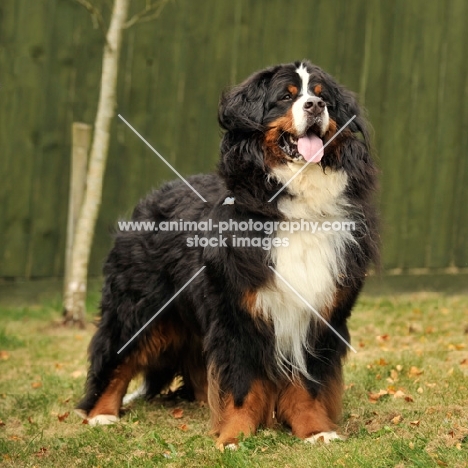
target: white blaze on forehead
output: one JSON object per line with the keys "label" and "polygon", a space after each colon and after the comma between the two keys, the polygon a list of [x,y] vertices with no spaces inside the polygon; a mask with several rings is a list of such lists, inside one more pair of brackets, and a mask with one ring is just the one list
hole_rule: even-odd
{"label": "white blaze on forehead", "polygon": [[[295,70],[301,79],[301,89],[299,93],[299,97],[293,105],[292,110],[294,126],[298,136],[302,136],[307,131],[308,117],[306,110],[305,112],[304,106],[305,102],[314,95],[309,93],[309,86],[310,74],[307,70],[307,68],[303,63]],[[329,117],[327,107],[325,107],[321,117],[321,124],[319,124],[321,128],[322,134],[328,129],[329,123]]]}
{"label": "white blaze on forehead", "polygon": [[304,64],[302,64],[296,69],[296,73],[300,76],[302,84],[301,89],[301,94],[308,94],[308,86],[310,75],[306,68]]}
{"label": "white blaze on forehead", "polygon": [[304,110],[304,104],[311,96],[308,91],[308,87],[310,75],[305,65],[301,64],[296,70],[296,73],[300,76],[301,80],[301,89],[299,95],[299,99],[293,104],[292,109],[294,124],[296,131],[298,135],[302,135],[306,131],[307,127],[307,116]]}

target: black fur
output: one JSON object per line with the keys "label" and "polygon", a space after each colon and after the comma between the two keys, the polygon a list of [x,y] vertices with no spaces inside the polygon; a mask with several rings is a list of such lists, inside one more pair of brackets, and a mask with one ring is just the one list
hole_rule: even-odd
{"label": "black fur", "polygon": [[[218,237],[218,232],[119,232],[104,268],[105,280],[101,304],[102,318],[90,346],[90,363],[85,396],[77,407],[89,413],[105,390],[114,371],[128,357],[143,350],[156,322],[172,321],[180,330],[184,343],[176,349],[168,349],[142,370],[146,375],[148,396],[155,396],[177,374],[184,374],[190,389],[189,355],[197,354],[202,366],[213,365],[218,372],[222,391],[232,394],[236,405],[241,405],[253,381],[259,378],[277,381],[281,379],[275,361],[275,337],[272,322],[254,319],[242,301],[246,291],[255,291],[273,281],[273,272],[268,268],[272,263],[267,251],[259,247],[243,248],[229,247],[233,235],[248,237],[269,236],[256,232],[226,232],[228,247],[193,248],[187,246],[187,237],[199,236]],[[264,141],[268,124],[286,112],[288,104],[277,101],[286,83],[301,84],[295,70],[299,63],[268,68],[253,75],[244,82],[223,94],[219,108],[219,123],[224,130],[218,174],[192,176],[189,181],[207,200],[206,204],[181,181],[171,182],[154,191],[139,203],[132,216],[134,221],[213,220],[213,224],[231,219],[239,222],[251,219],[281,221],[286,217],[278,208],[280,200],[291,195],[286,188],[272,203],[267,202],[282,186],[270,174],[271,168],[266,161]],[[350,340],[346,323],[361,288],[370,262],[378,262],[376,217],[371,197],[375,190],[376,170],[371,159],[369,137],[365,121],[354,95],[317,66],[304,61],[311,75],[311,84],[319,84],[331,118],[340,129],[350,117],[356,115],[347,132],[339,136],[334,145],[327,148],[320,164],[323,169],[344,170],[348,176],[346,193],[358,230],[353,234],[357,243],[347,245],[345,278],[336,279],[340,300],[331,315],[330,323],[345,339]],[[341,361],[348,349],[327,327],[322,327],[319,334],[313,330],[316,354],[307,356],[308,368],[314,380],[304,380],[312,396],[318,396],[328,381],[341,376]],[[121,353],[116,352],[203,266],[207,267],[148,328]],[[227,197],[235,197],[235,204],[222,204]],[[200,343],[191,347],[192,340]]]}

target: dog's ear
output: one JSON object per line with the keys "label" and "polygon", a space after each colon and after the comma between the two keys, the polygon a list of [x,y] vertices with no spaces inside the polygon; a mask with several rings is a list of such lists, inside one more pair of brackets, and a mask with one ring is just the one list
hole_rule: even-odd
{"label": "dog's ear", "polygon": [[360,133],[362,136],[366,144],[369,144],[369,133],[365,116],[363,114],[363,110],[359,104],[356,95],[352,92],[339,85],[338,85],[336,89],[335,101],[336,109],[336,119],[339,127],[343,126],[347,121],[355,116],[355,117],[349,125],[349,129],[354,133]]}
{"label": "dog's ear", "polygon": [[220,126],[227,131],[231,131],[238,130],[242,131],[263,130],[262,122],[265,109],[265,101],[267,93],[267,86],[274,72],[273,68],[256,73],[251,76],[242,83],[224,92],[221,97],[219,104],[218,119]]}
{"label": "dog's ear", "polygon": [[349,121],[354,115],[355,117],[349,125],[349,130],[354,133],[360,133],[367,146],[370,144],[369,139],[369,133],[365,116],[363,110],[359,104],[355,94],[341,85],[330,75],[314,65],[310,65],[313,69],[315,73],[325,85],[327,92],[326,99],[329,113],[333,120],[337,122],[339,129]]}

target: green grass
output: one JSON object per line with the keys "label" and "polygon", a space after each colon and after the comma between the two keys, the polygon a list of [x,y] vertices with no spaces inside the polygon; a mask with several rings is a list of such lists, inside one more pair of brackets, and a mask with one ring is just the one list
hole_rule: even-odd
{"label": "green grass", "polygon": [[[468,467],[468,297],[431,294],[416,294],[399,296],[363,297],[355,309],[351,323],[353,343],[359,353],[349,355],[345,370],[346,387],[341,432],[347,436],[347,441],[324,445],[310,446],[293,437],[283,428],[262,430],[255,436],[242,440],[237,451],[218,452],[208,432],[208,409],[197,404],[178,401],[139,402],[132,404],[120,422],[112,427],[93,428],[85,425],[72,411],[82,393],[86,369],[86,348],[93,331],[91,324],[85,331],[60,327],[59,301],[38,306],[0,308],[0,466],[11,467],[225,467],[354,467],[358,468],[411,467]],[[175,419],[171,413],[176,407],[183,410],[182,418]]]}

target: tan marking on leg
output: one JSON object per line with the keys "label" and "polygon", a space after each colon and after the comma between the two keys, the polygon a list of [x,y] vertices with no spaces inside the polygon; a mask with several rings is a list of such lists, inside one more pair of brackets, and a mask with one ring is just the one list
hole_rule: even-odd
{"label": "tan marking on leg", "polygon": [[242,434],[248,436],[256,432],[259,425],[271,426],[273,422],[273,414],[276,396],[275,388],[271,382],[259,380],[255,380],[252,384],[251,388],[240,407],[236,407],[232,395],[228,395],[223,401],[218,428],[219,436],[216,442],[216,447],[221,448],[231,444],[237,445],[239,435]]}
{"label": "tan marking on leg", "polygon": [[335,399],[326,400],[326,403],[320,399],[314,399],[304,387],[296,383],[289,384],[281,391],[278,402],[278,417],[279,421],[286,423],[290,426],[294,435],[301,438],[307,438],[314,434],[322,432],[330,432],[335,430],[337,426],[332,417],[338,412],[334,409],[332,414],[329,413],[329,406],[335,402]]}
{"label": "tan marking on leg", "polygon": [[137,367],[133,359],[128,359],[127,361],[117,367],[113,374],[111,379],[105,391],[100,397],[94,407],[89,413],[88,418],[90,419],[100,415],[109,415],[118,416],[122,401],[131,380],[137,372]]}

